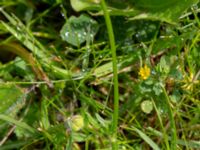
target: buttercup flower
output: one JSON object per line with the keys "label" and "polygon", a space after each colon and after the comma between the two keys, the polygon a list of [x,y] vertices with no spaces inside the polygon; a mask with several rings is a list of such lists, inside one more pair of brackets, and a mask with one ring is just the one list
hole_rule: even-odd
{"label": "buttercup flower", "polygon": [[140,68],[139,74],[141,78],[141,79],[146,80],[150,75],[150,69],[146,64],[144,67]]}

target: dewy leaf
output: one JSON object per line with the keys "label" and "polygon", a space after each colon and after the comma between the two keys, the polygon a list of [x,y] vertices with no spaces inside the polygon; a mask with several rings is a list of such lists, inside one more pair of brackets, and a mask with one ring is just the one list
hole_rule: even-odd
{"label": "dewy leaf", "polygon": [[60,34],[63,40],[68,42],[68,43],[73,45],[79,47],[80,45],[81,44],[87,40],[90,41],[92,41],[97,32],[99,27],[97,22],[88,16],[84,15],[82,15],[78,17],[71,16],[68,21],[65,23],[60,32]]}
{"label": "dewy leaf", "polygon": [[24,98],[24,96],[23,91],[19,88],[13,85],[0,85],[0,114],[4,114],[13,115],[11,116],[15,115],[18,110],[22,108],[20,107],[23,106],[23,102],[22,102]]}

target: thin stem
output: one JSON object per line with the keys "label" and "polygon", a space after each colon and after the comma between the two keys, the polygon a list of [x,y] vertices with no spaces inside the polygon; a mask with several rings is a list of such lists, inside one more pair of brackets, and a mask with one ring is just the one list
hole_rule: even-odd
{"label": "thin stem", "polygon": [[[115,139],[113,140],[116,141],[117,133],[118,120],[119,100],[118,82],[117,65],[116,49],[115,44],[115,39],[114,35],[111,21],[109,13],[107,10],[106,4],[104,0],[101,0],[101,6],[103,10],[104,14],[104,16],[108,32],[109,39],[111,51],[112,52],[112,56],[113,72],[114,91],[114,109],[113,116],[112,129],[112,133]],[[117,149],[117,144],[114,144],[113,147],[113,149]],[[115,141],[114,143],[116,143]]]}

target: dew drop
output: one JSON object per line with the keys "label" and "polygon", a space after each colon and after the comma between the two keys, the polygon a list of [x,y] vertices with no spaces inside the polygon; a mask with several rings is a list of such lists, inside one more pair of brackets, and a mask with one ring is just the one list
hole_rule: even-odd
{"label": "dew drop", "polygon": [[78,38],[81,38],[82,36],[82,35],[78,33]]}
{"label": "dew drop", "polygon": [[65,18],[65,14],[62,12],[61,11],[61,15],[64,19]]}
{"label": "dew drop", "polygon": [[164,112],[164,110],[162,109],[160,109],[160,113],[163,114]]}
{"label": "dew drop", "polygon": [[90,19],[90,22],[93,23],[93,20]]}
{"label": "dew drop", "polygon": [[59,89],[59,93],[62,93],[62,91],[63,90]]}
{"label": "dew drop", "polygon": [[92,39],[94,35],[92,34],[90,34],[90,36]]}
{"label": "dew drop", "polygon": [[66,32],[65,35],[67,38],[69,36],[69,32]]}
{"label": "dew drop", "polygon": [[18,26],[17,25],[17,30],[20,31],[20,27]]}

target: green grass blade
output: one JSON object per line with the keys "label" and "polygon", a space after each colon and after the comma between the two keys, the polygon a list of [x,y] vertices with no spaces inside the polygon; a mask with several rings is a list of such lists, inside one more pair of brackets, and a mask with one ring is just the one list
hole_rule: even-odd
{"label": "green grass blade", "polygon": [[138,133],[141,138],[146,142],[155,150],[160,150],[160,149],[157,144],[153,141],[152,141],[150,137],[148,137],[145,133],[138,129],[134,127],[132,127],[133,130]]}
{"label": "green grass blade", "polygon": [[168,112],[170,123],[171,131],[172,135],[171,150],[176,150],[177,137],[176,132],[176,127],[174,118],[172,109],[171,108],[170,104],[170,100],[168,96],[165,88],[163,87],[162,86],[165,98],[166,105],[168,110]]}
{"label": "green grass blade", "polygon": [[168,139],[168,135],[167,135],[166,131],[162,122],[162,119],[160,114],[154,101],[152,100],[155,110],[157,114],[158,118],[162,131],[164,135],[164,140],[166,145],[166,149],[169,150],[170,150]]}
{"label": "green grass blade", "polygon": [[[190,147],[188,148],[193,148],[200,149],[200,141],[188,140],[189,141],[179,139],[178,138],[176,143],[180,145]],[[158,138],[162,138],[164,136],[162,132],[156,130],[150,127],[148,127],[147,130],[149,131],[154,135],[160,137]],[[171,141],[172,139],[173,138],[169,136],[168,140]]]}
{"label": "green grass blade", "polygon": [[109,12],[108,12],[106,4],[104,0],[101,0],[101,6],[103,10],[107,28],[108,32],[109,39],[111,51],[112,52],[112,56],[113,72],[114,91],[114,109],[113,116],[112,133],[114,137],[113,148],[114,149],[118,149],[117,140],[117,128],[118,124],[119,108],[119,97],[118,80],[118,76],[117,59],[116,52],[115,39],[114,34],[110,17]]}

